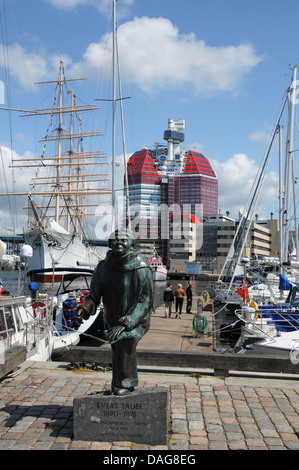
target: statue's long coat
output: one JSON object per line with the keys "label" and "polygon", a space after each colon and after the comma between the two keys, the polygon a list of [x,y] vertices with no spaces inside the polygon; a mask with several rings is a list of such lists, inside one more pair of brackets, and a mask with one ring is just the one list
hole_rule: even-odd
{"label": "statue's long coat", "polygon": [[153,278],[152,271],[145,259],[138,251],[131,249],[125,256],[115,256],[110,249],[105,259],[99,263],[94,273],[89,294],[86,300],[91,300],[95,311],[102,297],[104,309],[104,320],[108,329],[118,325],[124,326],[126,328],[112,344],[113,356],[113,387],[134,387],[137,383],[136,345],[148,330],[150,326],[150,316],[153,309]]}

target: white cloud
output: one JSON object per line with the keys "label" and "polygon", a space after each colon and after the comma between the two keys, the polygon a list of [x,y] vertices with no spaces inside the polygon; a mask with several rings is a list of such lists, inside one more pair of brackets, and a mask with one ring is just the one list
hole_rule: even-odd
{"label": "white cloud", "polygon": [[[58,76],[60,55],[49,55],[46,50],[42,49],[35,51],[28,51],[25,47],[15,42],[14,44],[7,46],[7,55],[9,58],[9,68],[10,76],[16,79],[24,89],[29,89],[34,90],[33,85],[37,82],[43,80],[55,80]],[[63,58],[65,68],[73,61],[65,54]],[[0,53],[0,66],[6,67],[6,61],[3,55]]]}
{"label": "white cloud", "polygon": [[268,124],[264,124],[261,129],[251,133],[249,137],[250,140],[254,142],[267,144],[269,141],[271,135],[272,129]]}
{"label": "white cloud", "polygon": [[90,1],[88,0],[62,0],[64,1],[58,0],[46,0],[55,7],[60,9],[64,9],[66,10],[71,9],[78,6],[86,5],[90,4]]}
{"label": "white cloud", "polygon": [[12,160],[17,161],[16,165],[20,166],[22,163],[21,159],[25,161],[29,158],[33,158],[33,154],[30,152],[26,152],[22,155],[17,154],[14,150],[7,146],[1,146],[0,149],[1,173],[4,177],[0,179],[0,192],[2,193],[7,191],[29,192],[30,184],[30,180],[33,172],[32,168],[28,168],[24,167],[11,170]]}
{"label": "white cloud", "polygon": [[[210,47],[202,40],[198,40],[194,34],[184,35],[180,34],[178,29],[167,18],[153,18],[143,17],[121,24],[118,29],[118,41],[122,75],[130,82],[136,85],[144,91],[151,94],[158,93],[163,90],[189,90],[196,95],[213,95],[219,92],[228,92],[234,95],[240,91],[248,73],[262,61],[263,57],[257,55],[252,45],[248,44],[242,44],[238,46],[220,47]],[[59,57],[50,55],[44,50],[29,51],[19,44],[15,43],[7,47],[10,60],[10,72],[13,77],[17,78],[22,86],[27,89],[35,82],[46,78],[55,79],[57,75],[57,65]],[[65,69],[72,69],[66,73],[97,78],[100,73],[102,77],[107,78],[111,76],[112,49],[112,33],[103,36],[100,42],[89,44],[86,49],[82,61],[72,65],[71,59],[64,55]],[[73,6],[77,3],[84,3],[84,0],[69,0],[66,5]],[[0,66],[5,66],[4,58],[0,56]]]}
{"label": "white cloud", "polygon": [[[258,167],[256,162],[243,153],[238,153],[224,162],[213,161],[217,173],[219,184],[219,201],[218,206],[222,213],[229,211],[233,217],[237,217],[240,208],[244,208],[247,201],[256,176],[258,171]],[[271,210],[277,217],[278,191],[278,174],[275,172],[269,172],[266,176],[263,185],[258,204],[256,208],[256,213],[262,218],[269,218]]]}
{"label": "white cloud", "polygon": [[[38,81],[41,77],[46,76],[50,73],[49,64],[45,53],[40,52],[29,52],[19,44],[16,43],[8,46],[7,54],[9,57],[9,63],[10,75],[15,78],[17,78],[22,87],[26,89],[30,88],[34,82]],[[0,55],[0,65],[4,67],[6,64],[3,55]]]}
{"label": "white cloud", "polygon": [[[112,9],[112,4],[111,0],[45,0],[56,8],[64,10],[70,10],[79,7],[92,7],[98,9],[102,13],[107,14],[111,13]],[[122,0],[117,7],[118,18],[122,16],[127,13],[129,7],[133,4],[135,0]]]}
{"label": "white cloud", "polygon": [[[29,184],[32,176],[32,169],[23,167],[14,169],[13,171],[9,168],[13,160],[18,160],[30,158],[34,157],[30,152],[26,152],[22,155],[18,155],[17,153],[7,146],[1,146],[0,151],[0,156],[1,172],[2,178],[0,178],[0,194],[19,192],[29,193],[30,188]],[[19,232],[25,227],[27,222],[27,214],[24,208],[28,202],[26,196],[1,196],[0,200],[1,228],[2,233],[6,232],[7,230]],[[15,164],[21,165],[21,162]]]}
{"label": "white cloud", "polygon": [[[196,38],[195,34],[184,35],[180,34],[178,29],[167,18],[156,18],[140,17],[120,25],[118,29],[118,40],[122,74],[144,91],[150,93],[158,92],[164,89],[179,89],[183,87],[191,88],[196,95],[205,94],[214,94],[218,92],[229,92],[236,95],[240,90],[243,82],[248,73],[262,61],[263,57],[257,55],[252,44],[240,44],[239,46],[215,47],[208,46],[204,41]],[[76,68],[97,76],[101,66],[101,72],[107,76],[111,68],[111,34],[103,36],[101,42],[89,44],[85,52],[83,62],[76,64]]]}

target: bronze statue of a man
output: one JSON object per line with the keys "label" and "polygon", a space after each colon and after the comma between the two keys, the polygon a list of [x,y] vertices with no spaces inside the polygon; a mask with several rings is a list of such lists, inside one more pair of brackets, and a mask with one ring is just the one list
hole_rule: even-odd
{"label": "bronze statue of a man", "polygon": [[95,312],[102,297],[104,309],[104,320],[107,326],[106,336],[112,347],[112,392],[116,395],[123,395],[131,392],[138,383],[136,349],[138,342],[150,328],[150,318],[153,308],[153,280],[152,271],[144,257],[134,248],[134,236],[128,229],[114,231],[109,238],[109,250],[104,260],[100,261],[93,274],[90,291],[82,307],[78,308],[77,319],[86,319]]}

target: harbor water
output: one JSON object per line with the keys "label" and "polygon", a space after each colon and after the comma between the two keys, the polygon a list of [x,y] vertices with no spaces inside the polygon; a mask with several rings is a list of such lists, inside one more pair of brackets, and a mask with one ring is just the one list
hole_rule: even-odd
{"label": "harbor water", "polygon": [[4,291],[8,291],[11,295],[17,295],[22,290],[24,283],[24,271],[10,270],[12,271],[0,270],[0,281],[2,282]]}

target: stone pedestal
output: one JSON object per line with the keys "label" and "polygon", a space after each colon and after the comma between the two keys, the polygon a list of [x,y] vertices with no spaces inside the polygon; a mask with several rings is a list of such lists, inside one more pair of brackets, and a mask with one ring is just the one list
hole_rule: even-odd
{"label": "stone pedestal", "polygon": [[148,388],[140,388],[124,396],[107,395],[100,393],[79,398],[75,398],[73,402],[74,412],[74,440],[109,442],[118,441],[126,441],[151,445],[167,445],[168,433],[168,414],[169,396],[168,389],[163,387],[150,387]]}

